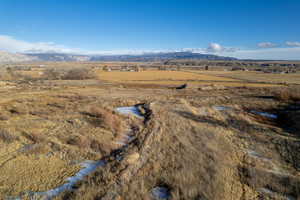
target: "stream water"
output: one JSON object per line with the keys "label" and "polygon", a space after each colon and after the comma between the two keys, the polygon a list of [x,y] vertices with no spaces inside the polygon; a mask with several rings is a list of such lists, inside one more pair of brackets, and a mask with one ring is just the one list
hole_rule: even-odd
{"label": "stream water", "polygon": [[253,111],[255,110],[251,111],[251,113],[263,116],[264,117],[275,119],[277,119],[277,115],[265,112]]}
{"label": "stream water", "polygon": [[213,106],[214,109],[218,111],[230,110],[232,108],[225,106]]}
{"label": "stream water", "polygon": [[131,114],[136,116],[139,117],[143,117],[140,112],[138,108],[135,106],[131,106],[129,107],[119,107],[115,109],[116,111],[122,114],[127,115]]}
{"label": "stream water", "polygon": [[50,199],[49,200],[58,195],[62,192],[68,190],[72,190],[73,186],[79,181],[81,180],[86,176],[90,174],[95,171],[98,167],[101,167],[105,165],[105,161],[99,160],[101,161],[86,161],[82,163],[81,164],[83,168],[73,176],[68,178],[67,179],[67,183],[64,184],[56,188],[43,192],[34,192],[30,195],[35,199],[41,197],[46,200]]}
{"label": "stream water", "polygon": [[[90,160],[80,163],[80,164],[83,168],[73,176],[68,178],[67,177],[66,183],[56,188],[41,192],[24,192],[24,194],[27,194],[32,199],[37,199],[50,200],[57,196],[61,193],[68,190],[72,190],[74,185],[88,175],[94,172],[98,167],[102,167],[106,164],[104,160],[94,161],[88,161]],[[129,115],[134,115],[138,117],[143,117],[139,111],[137,107],[133,106],[129,107],[118,107],[114,110],[122,114]],[[116,144],[117,143],[123,146],[122,147],[129,143],[132,137],[132,131],[128,131],[128,133],[121,138],[120,141],[116,141]],[[5,199],[10,200],[20,200],[23,198],[19,197],[8,197]]]}

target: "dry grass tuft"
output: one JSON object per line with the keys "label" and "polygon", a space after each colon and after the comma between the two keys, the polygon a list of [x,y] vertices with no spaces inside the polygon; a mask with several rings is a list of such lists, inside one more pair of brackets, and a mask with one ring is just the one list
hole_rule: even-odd
{"label": "dry grass tuft", "polygon": [[46,139],[45,136],[38,134],[34,133],[28,134],[30,133],[23,132],[22,135],[27,139],[33,142],[34,143],[41,143],[45,142]]}
{"label": "dry grass tuft", "polygon": [[276,92],[275,91],[274,97],[279,100],[282,101],[300,101],[300,88],[285,88],[287,89],[282,89]]}
{"label": "dry grass tuft", "polygon": [[26,148],[24,149],[24,153],[28,155],[33,154],[37,155],[39,154],[43,154],[47,153],[47,149],[45,145],[46,144],[34,144],[30,145]]}
{"label": "dry grass tuft", "polygon": [[68,138],[67,139],[66,143],[70,145],[74,145],[80,148],[88,148],[90,145],[90,141],[87,139],[81,136],[73,136],[75,135],[71,136]]}
{"label": "dry grass tuft", "polygon": [[19,138],[11,134],[5,130],[0,130],[0,140],[1,140],[6,143],[11,143]]}
{"label": "dry grass tuft", "polygon": [[9,119],[9,116],[5,113],[0,113],[0,121],[5,121]]}
{"label": "dry grass tuft", "polygon": [[111,149],[112,148],[108,146],[110,145],[107,145],[103,144],[96,140],[92,140],[90,144],[90,148],[96,152],[99,152],[103,155],[105,155],[109,153]]}
{"label": "dry grass tuft", "polygon": [[23,114],[21,115],[26,114],[28,113],[27,107],[25,106],[22,107],[20,106],[16,107],[13,107],[8,110],[11,114],[16,114],[20,115]]}
{"label": "dry grass tuft", "polygon": [[91,107],[90,110],[89,114],[92,116],[97,118],[100,126],[113,132],[117,134],[124,132],[124,128],[122,120],[119,116],[115,114],[111,111],[103,108],[93,107]]}

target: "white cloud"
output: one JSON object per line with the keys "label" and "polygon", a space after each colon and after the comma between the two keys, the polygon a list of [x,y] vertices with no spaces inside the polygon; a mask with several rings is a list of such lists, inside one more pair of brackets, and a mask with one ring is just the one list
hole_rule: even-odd
{"label": "white cloud", "polygon": [[223,48],[220,44],[216,43],[210,43],[208,48],[207,49],[208,52],[220,52],[224,50],[224,46]]}
{"label": "white cloud", "polygon": [[63,45],[59,45],[52,42],[29,42],[21,40],[16,39],[10,36],[4,35],[0,35],[0,50],[15,53],[65,53],[80,54],[87,55],[85,54],[100,55],[122,55],[126,54],[131,55],[135,55],[147,53],[171,52],[174,52],[174,50],[119,50],[97,51],[92,51],[84,50],[76,48],[70,48]]}
{"label": "white cloud", "polygon": [[20,40],[18,40],[10,36],[2,35],[0,35],[0,50],[2,50],[10,52],[18,52],[25,53],[23,52],[32,53],[44,53],[48,52],[67,53],[73,53],[80,52],[80,50],[78,49],[74,49],[68,48],[62,45],[58,45],[52,42],[38,42],[32,43],[34,42],[28,42]]}
{"label": "white cloud", "polygon": [[261,48],[272,48],[278,46],[277,44],[269,42],[260,42],[262,43],[258,43],[257,46]]}
{"label": "white cloud", "polygon": [[208,47],[206,48],[183,48],[182,51],[187,51],[195,53],[213,54],[215,54],[225,52],[234,52],[239,50],[238,48],[230,47],[225,47],[217,43],[210,43]]}
{"label": "white cloud", "polygon": [[296,47],[300,47],[300,42],[296,42],[295,40],[295,42],[287,41],[286,44],[287,46]]}
{"label": "white cloud", "polygon": [[300,47],[295,47],[285,48],[281,47],[283,48],[270,48],[266,49],[246,50],[240,50],[233,52],[224,52],[217,55],[227,56],[230,56],[242,59],[262,59],[269,60],[267,59],[274,60],[300,60]]}

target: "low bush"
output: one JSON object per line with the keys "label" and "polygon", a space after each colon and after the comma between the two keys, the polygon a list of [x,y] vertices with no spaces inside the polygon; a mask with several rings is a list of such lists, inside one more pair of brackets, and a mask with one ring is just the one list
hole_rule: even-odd
{"label": "low bush", "polygon": [[65,80],[78,80],[93,79],[95,78],[95,74],[90,70],[85,68],[74,68],[76,69],[72,69],[68,71],[67,71],[63,78]]}
{"label": "low bush", "polygon": [[63,70],[59,70],[54,68],[49,68],[51,69],[46,69],[43,73],[43,79],[52,80],[58,80],[62,79],[63,75],[64,77],[64,72]]}
{"label": "low bush", "polygon": [[46,69],[43,74],[43,79],[52,80],[79,80],[92,79],[96,78],[96,77],[95,73],[91,70],[87,68],[80,68],[66,69],[48,68],[50,69]]}

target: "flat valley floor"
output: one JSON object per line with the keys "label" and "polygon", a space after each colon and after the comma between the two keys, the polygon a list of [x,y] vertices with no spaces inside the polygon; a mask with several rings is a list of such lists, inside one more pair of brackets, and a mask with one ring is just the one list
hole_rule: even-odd
{"label": "flat valley floor", "polygon": [[[286,84],[280,82],[275,78],[256,80],[238,81],[234,75],[211,75],[207,72],[198,76],[196,72],[184,72],[180,75],[170,74],[161,78],[157,75],[144,75],[146,72],[111,72],[111,76],[107,72],[103,72],[103,80],[99,71],[99,80],[49,81],[19,82],[1,81],[0,91],[0,199],[7,199],[19,197],[23,199],[43,199],[35,192],[44,192],[60,186],[68,182],[68,178],[77,174],[82,168],[81,163],[101,160],[105,163],[72,186],[72,190],[67,190],[58,194],[54,199],[180,199],[215,200],[222,199],[227,200],[238,199],[242,200],[255,199],[300,199],[300,129],[299,125],[300,115],[300,101],[294,98],[278,98],[282,91],[296,94],[299,89],[296,78],[286,78],[294,83]],[[135,106],[141,116],[118,113],[115,108]],[[173,86],[188,82],[187,89],[177,90]],[[141,73],[134,76],[126,73]],[[210,83],[203,84],[204,80]]]}

